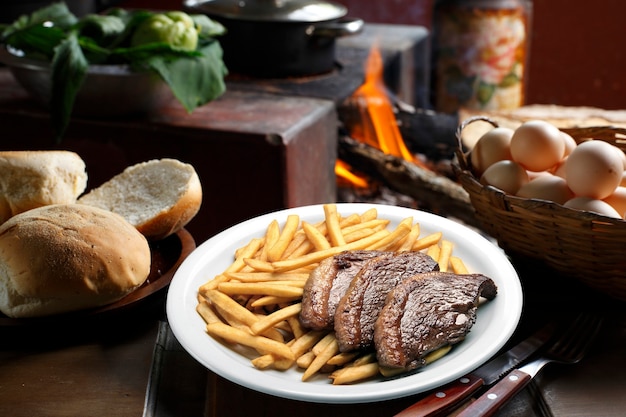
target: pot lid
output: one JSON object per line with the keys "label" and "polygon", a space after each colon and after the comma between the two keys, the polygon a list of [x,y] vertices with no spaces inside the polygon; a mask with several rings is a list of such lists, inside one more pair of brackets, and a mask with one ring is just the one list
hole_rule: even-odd
{"label": "pot lid", "polygon": [[184,6],[194,12],[199,13],[242,20],[289,22],[318,22],[341,18],[346,15],[347,11],[346,7],[335,3],[318,0],[184,0]]}

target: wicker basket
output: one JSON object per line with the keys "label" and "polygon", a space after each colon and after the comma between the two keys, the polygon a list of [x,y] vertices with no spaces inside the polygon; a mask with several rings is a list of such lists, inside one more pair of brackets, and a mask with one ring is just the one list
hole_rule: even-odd
{"label": "wicker basket", "polygon": [[[453,167],[462,186],[468,192],[478,220],[486,232],[496,239],[503,250],[513,258],[519,256],[538,260],[566,276],[578,279],[588,286],[621,300],[626,300],[626,221],[596,214],[567,208],[559,204],[543,200],[523,198],[507,195],[494,187],[482,185],[473,174],[469,154],[464,152],[461,143],[463,129],[470,123],[479,120],[490,122],[497,127],[497,123],[486,117],[474,117],[463,121],[456,132],[459,142]],[[603,127],[576,128],[562,129],[578,142],[589,139],[602,140],[612,143],[624,151],[626,147],[626,129],[607,126]]]}

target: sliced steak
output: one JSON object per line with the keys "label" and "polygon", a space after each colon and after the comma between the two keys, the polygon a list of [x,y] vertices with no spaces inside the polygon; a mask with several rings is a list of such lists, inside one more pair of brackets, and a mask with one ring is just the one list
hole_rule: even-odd
{"label": "sliced steak", "polygon": [[317,268],[312,271],[305,285],[302,300],[302,310],[300,314],[300,320],[303,326],[316,330],[329,329],[333,328],[336,306],[345,293],[355,275],[357,274],[365,262],[374,258],[390,252],[362,250],[358,251],[347,251],[326,259],[319,264]]}
{"label": "sliced steak", "polygon": [[378,360],[381,367],[411,370],[424,365],[424,356],[436,349],[462,341],[475,323],[479,297],[493,299],[497,293],[497,287],[491,279],[481,274],[458,275],[445,272],[434,272],[410,277],[404,280],[389,293],[386,303],[379,315],[375,325],[374,339]]}
{"label": "sliced steak", "polygon": [[366,262],[351,282],[349,288],[339,302],[335,313],[334,327],[339,347],[342,352],[373,347],[374,325],[380,311],[384,305],[387,294],[403,279],[419,273],[429,272],[440,269],[437,262],[427,255],[421,252],[400,252],[381,256]]}

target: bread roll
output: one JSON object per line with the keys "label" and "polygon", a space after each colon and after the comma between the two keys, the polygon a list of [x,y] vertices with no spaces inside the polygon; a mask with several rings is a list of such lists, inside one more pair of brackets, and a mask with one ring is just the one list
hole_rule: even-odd
{"label": "bread roll", "polygon": [[109,210],[122,216],[150,240],[162,239],[176,232],[186,225],[199,211],[202,200],[202,190],[199,178],[193,166],[174,159],[168,158],[144,162],[129,167],[108,181],[79,198],[77,202]]}
{"label": "bread roll", "polygon": [[87,182],[87,177],[84,161],[76,153],[68,151],[6,151],[0,153],[0,223],[19,213],[38,207],[51,204],[64,204],[75,203],[78,196],[84,192]]}
{"label": "bread roll", "polygon": [[141,285],[147,278],[150,272],[151,257],[150,248],[146,238],[120,216],[109,211],[80,204],[50,205],[26,211],[13,217],[0,226],[0,311],[10,317],[17,318],[42,316],[105,305],[120,299]]}

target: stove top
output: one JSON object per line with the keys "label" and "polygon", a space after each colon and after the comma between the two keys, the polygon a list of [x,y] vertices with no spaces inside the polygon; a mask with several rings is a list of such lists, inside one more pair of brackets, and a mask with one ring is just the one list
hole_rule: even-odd
{"label": "stove top", "polygon": [[226,79],[228,87],[231,91],[249,91],[270,93],[281,95],[327,99],[339,104],[348,97],[363,83],[365,72],[364,66],[373,46],[379,47],[385,66],[385,81],[391,92],[407,103],[419,107],[427,107],[429,76],[429,59],[428,32],[424,27],[412,26],[373,24],[366,24],[362,33],[338,39],[335,54],[336,58],[334,69],[328,73],[310,76],[266,79],[236,74],[230,74]]}

